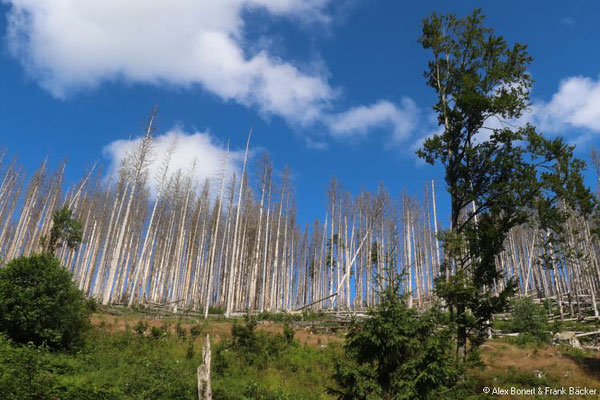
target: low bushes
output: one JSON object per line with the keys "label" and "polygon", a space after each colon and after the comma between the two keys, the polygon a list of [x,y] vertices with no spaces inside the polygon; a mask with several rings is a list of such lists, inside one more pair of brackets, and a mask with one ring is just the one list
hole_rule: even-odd
{"label": "low bushes", "polygon": [[547,343],[550,339],[550,333],[551,327],[548,321],[547,313],[545,307],[540,304],[536,304],[530,297],[522,297],[524,298],[513,299],[511,303],[511,308],[512,314],[509,320],[496,323],[496,327],[501,329],[506,332],[515,333],[519,333],[518,337],[511,340],[521,345],[532,343],[537,344]]}
{"label": "low bushes", "polygon": [[339,347],[331,346],[321,349],[300,345],[294,337],[294,331],[285,324],[283,334],[273,334],[256,330],[256,320],[248,317],[244,324],[235,324],[232,328],[232,336],[215,346],[213,357],[213,399],[263,399],[267,400],[300,399],[318,399],[324,397],[324,389],[329,383],[333,363],[332,360],[339,356]]}

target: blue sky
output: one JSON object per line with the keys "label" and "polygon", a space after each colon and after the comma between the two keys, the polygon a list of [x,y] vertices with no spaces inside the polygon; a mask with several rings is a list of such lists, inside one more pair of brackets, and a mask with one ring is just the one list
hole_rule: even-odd
{"label": "blue sky", "polygon": [[[419,162],[413,152],[422,138],[436,129],[431,118],[434,95],[422,76],[429,55],[418,44],[421,19],[433,11],[463,14],[482,6],[489,25],[510,42],[527,42],[534,61],[530,68],[534,80],[532,113],[527,118],[550,136],[559,135],[578,145],[577,156],[588,159],[591,146],[597,145],[600,131],[600,59],[597,28],[600,2],[512,1],[497,2],[449,1],[402,2],[387,0],[265,0],[179,1],[139,0],[123,1],[111,0],[2,0],[0,63],[0,143],[31,172],[47,154],[54,164],[68,157],[68,179],[78,179],[88,165],[99,159],[108,170],[115,166],[131,138],[137,137],[154,103],[159,106],[157,152],[166,147],[169,137],[180,136],[179,162],[183,165],[198,156],[199,178],[214,175],[215,162],[229,137],[238,169],[248,128],[253,127],[252,147],[270,152],[278,171],[286,164],[292,169],[300,223],[324,217],[327,183],[335,174],[347,189],[356,194],[362,187],[373,191],[382,180],[395,197],[404,191],[420,196],[427,179],[437,179],[440,202],[444,203],[442,170]],[[587,180],[593,186],[596,176],[589,170]]]}

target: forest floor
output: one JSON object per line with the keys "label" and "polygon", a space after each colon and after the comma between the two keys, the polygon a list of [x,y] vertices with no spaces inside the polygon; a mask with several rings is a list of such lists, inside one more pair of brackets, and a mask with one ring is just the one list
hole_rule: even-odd
{"label": "forest floor", "polygon": [[[516,399],[529,398],[533,399],[582,398],[598,398],[600,389],[600,352],[586,352],[568,347],[548,345],[538,346],[520,346],[505,339],[494,339],[482,345],[481,350],[482,368],[474,368],[470,371],[470,375],[476,383],[476,392],[482,393],[484,387],[510,390],[512,387],[525,389],[534,388],[537,395],[505,395],[500,397],[508,399]],[[595,389],[595,395],[568,395],[569,388],[582,388]],[[553,389],[566,389],[567,395],[557,393],[540,396],[538,392],[539,387],[544,392],[546,387]]]}
{"label": "forest floor", "polygon": [[[175,333],[178,323],[183,329],[188,330],[199,324],[203,324],[204,319],[184,318],[162,318],[158,319],[134,313],[116,316],[104,313],[94,313],[91,319],[93,326],[101,328],[108,332],[125,332],[128,328],[133,329],[139,321],[143,321],[147,323],[149,328],[156,327],[166,327],[171,333]],[[296,329],[294,337],[302,344],[306,344],[312,346],[322,346],[331,343],[343,343],[345,332],[340,330],[337,334],[316,333],[312,332],[308,329]],[[243,323],[243,319],[231,320],[233,319],[215,318],[217,319],[209,319],[205,327],[203,327],[203,333],[210,333],[211,342],[218,343],[224,338],[231,336],[231,328],[236,323]],[[273,334],[283,334],[283,322],[264,320],[259,320],[257,330]]]}
{"label": "forest floor", "polygon": [[[474,398],[490,398],[517,399],[598,398],[600,394],[600,352],[577,350],[566,346],[544,345],[520,345],[509,338],[491,340],[481,346],[481,364],[474,367],[469,371],[470,383],[473,389]],[[133,312],[120,315],[112,315],[105,312],[93,314],[92,323],[96,328],[109,334],[117,334],[131,330],[142,320],[150,327],[160,327],[176,334],[177,329],[189,330],[201,323],[203,333],[209,333],[212,341],[216,344],[231,336],[232,325],[243,323],[243,320],[210,319],[206,322],[190,318],[154,318],[150,316]],[[295,330],[294,337],[300,344],[297,357],[302,357],[301,351],[311,352],[327,350],[327,354],[318,359],[324,364],[319,366],[322,374],[332,371],[334,358],[340,354],[345,332],[339,331],[333,334],[321,333],[314,333],[305,328]],[[303,375],[292,370],[275,372],[269,367],[265,373],[255,374],[246,369],[244,374],[251,374],[257,385],[263,385],[271,390],[276,387],[286,393],[293,394],[296,386],[277,383],[278,379],[302,379]],[[309,384],[310,390],[291,398],[330,398],[324,393],[330,381],[322,376]],[[268,334],[281,335],[283,331],[283,322],[263,320],[258,323],[257,330]],[[570,388],[594,389],[596,394],[580,395],[568,395]],[[510,395],[511,390],[533,389],[535,394],[524,392]],[[505,389],[507,394],[497,395],[492,392]],[[539,395],[547,389],[556,390],[552,393]],[[199,336],[196,347],[200,349],[202,340]],[[484,388],[489,388],[491,393],[486,396]],[[565,390],[567,394],[561,394],[560,389]]]}

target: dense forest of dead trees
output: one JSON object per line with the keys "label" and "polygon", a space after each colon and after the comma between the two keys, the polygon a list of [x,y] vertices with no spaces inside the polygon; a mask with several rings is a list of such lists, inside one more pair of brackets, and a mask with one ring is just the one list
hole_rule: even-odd
{"label": "dense forest of dead trees", "polygon": [[[299,226],[289,170],[285,169],[278,180],[268,155],[264,155],[252,170],[248,166],[249,135],[241,176],[229,173],[227,156],[222,161],[219,178],[198,183],[193,179],[195,164],[186,171],[172,171],[169,166],[176,143],[163,155],[154,154],[152,148],[153,112],[143,138],[122,163],[116,182],[108,185],[96,165],[85,173],[80,181],[65,189],[65,162],[52,171],[45,160],[30,178],[5,152],[0,155],[0,251],[5,261],[42,250],[41,239],[50,232],[53,212],[66,204],[83,223],[83,242],[74,250],[63,247],[56,254],[72,274],[80,289],[103,304],[152,305],[158,304],[195,310],[207,315],[212,307],[218,307],[227,314],[248,310],[360,310],[378,303],[378,288],[386,283],[385,274],[402,273],[410,307],[423,307],[431,300],[434,280],[453,273],[441,267],[443,250],[436,236],[442,228],[438,215],[434,181],[426,182],[422,199],[406,195],[394,200],[382,184],[375,193],[363,192],[354,196],[343,190],[341,183],[333,177],[327,191],[327,206],[321,219],[316,219],[312,225]],[[597,299],[600,287],[599,243],[593,236],[588,221],[571,217],[565,225],[566,239],[556,240],[534,226],[521,226],[512,231],[496,264],[505,277],[490,290],[501,289],[512,277],[518,280],[518,294],[553,299],[562,316],[583,316],[584,310],[598,318]],[[149,176],[150,159],[163,157],[157,176]],[[155,183],[156,193],[152,197],[149,187]]]}

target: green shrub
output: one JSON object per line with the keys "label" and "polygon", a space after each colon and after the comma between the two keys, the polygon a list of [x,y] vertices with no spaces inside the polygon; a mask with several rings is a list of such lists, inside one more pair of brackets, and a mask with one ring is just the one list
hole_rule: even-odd
{"label": "green shrub", "polygon": [[345,355],[336,361],[334,379],[338,385],[328,391],[340,399],[372,399],[379,398],[426,399],[433,398],[441,392],[448,393],[455,385],[460,372],[452,355],[452,337],[449,329],[440,324],[442,316],[433,308],[421,314],[407,306],[405,300],[391,287],[382,292],[380,304],[370,312],[370,317],[356,322],[347,335],[344,347]]}
{"label": "green shrub", "polygon": [[96,300],[92,298],[88,298],[86,301],[86,304],[89,310],[93,313],[98,311],[98,304]]}
{"label": "green shrub", "polygon": [[67,349],[81,345],[84,333],[90,326],[89,318],[91,311],[82,293],[71,280],[71,274],[59,264],[59,260],[47,253],[33,256],[17,258],[11,261],[4,268],[0,269],[0,331],[5,333],[15,342],[39,345],[46,343],[50,348]]}
{"label": "green shrub", "polygon": [[294,342],[294,330],[289,325],[284,323],[283,330],[283,336],[285,340],[285,341],[288,345],[292,345]]}
{"label": "green shrub", "polygon": [[134,329],[137,334],[141,336],[145,336],[144,335],[147,330],[149,326],[147,322],[142,320],[139,320]]}
{"label": "green shrub", "polygon": [[73,382],[66,385],[60,386],[53,390],[54,396],[49,398],[76,400],[119,400],[123,398],[122,392],[115,388],[111,388],[107,389],[98,387],[88,383]]}
{"label": "green shrub", "polygon": [[188,343],[188,346],[186,350],[186,357],[187,359],[191,359],[194,358],[195,354],[195,350],[194,341],[191,337]]}
{"label": "green shrub", "polygon": [[258,314],[256,318],[259,320],[269,321],[276,322],[284,322],[304,320],[314,320],[323,317],[318,317],[325,314],[311,314],[307,313],[297,314],[292,314],[285,311],[279,311],[275,312],[263,311]]}
{"label": "green shrub", "polygon": [[238,357],[244,360],[247,365],[255,365],[260,368],[265,367],[268,356],[268,347],[270,347],[266,336],[261,332],[256,332],[257,321],[253,318],[247,317],[244,324],[234,323],[231,329],[232,337],[229,349],[237,353]]}
{"label": "green shrub", "polygon": [[159,327],[153,326],[151,329],[151,337],[155,339],[158,339],[162,337],[164,332]]}
{"label": "green shrub", "polygon": [[206,327],[205,325],[197,324],[196,324],[191,327],[190,328],[190,335],[192,339],[196,339],[197,338],[205,331]]}
{"label": "green shrub", "polygon": [[261,370],[266,369],[270,363],[278,358],[288,349],[294,347],[296,343],[293,338],[293,330],[289,329],[288,333],[283,335],[275,335],[256,330],[257,324],[256,319],[247,316],[244,324],[234,323],[231,329],[232,336],[230,340],[226,340],[216,349],[214,357],[214,369],[217,374],[225,375],[229,367],[232,363],[241,363],[242,365],[255,367]]}
{"label": "green shrub", "polygon": [[178,321],[176,325],[175,330],[177,337],[182,340],[186,340],[185,339],[187,335],[187,331],[183,327],[181,324],[181,321]]}
{"label": "green shrub", "polygon": [[540,304],[536,304],[532,299],[528,297],[518,299],[514,299],[511,304],[512,314],[511,320],[507,321],[506,327],[513,333],[520,333],[522,337],[517,343],[524,344],[533,341],[546,342],[551,338],[548,332],[551,328],[548,322],[548,318],[544,306]]}
{"label": "green shrub", "polygon": [[322,310],[314,311],[308,309],[304,309],[303,311],[302,309],[302,314],[301,319],[304,321],[311,321],[327,319],[328,317]]}
{"label": "green shrub", "polygon": [[31,399],[40,399],[44,398],[51,399],[53,394],[51,388],[55,381],[47,369],[46,357],[47,349],[43,347],[37,348],[30,344],[22,346],[15,346],[4,336],[0,334],[0,384],[2,399],[26,400]]}
{"label": "green shrub", "polygon": [[225,313],[225,308],[218,306],[209,306],[209,314],[222,315],[226,314]]}

